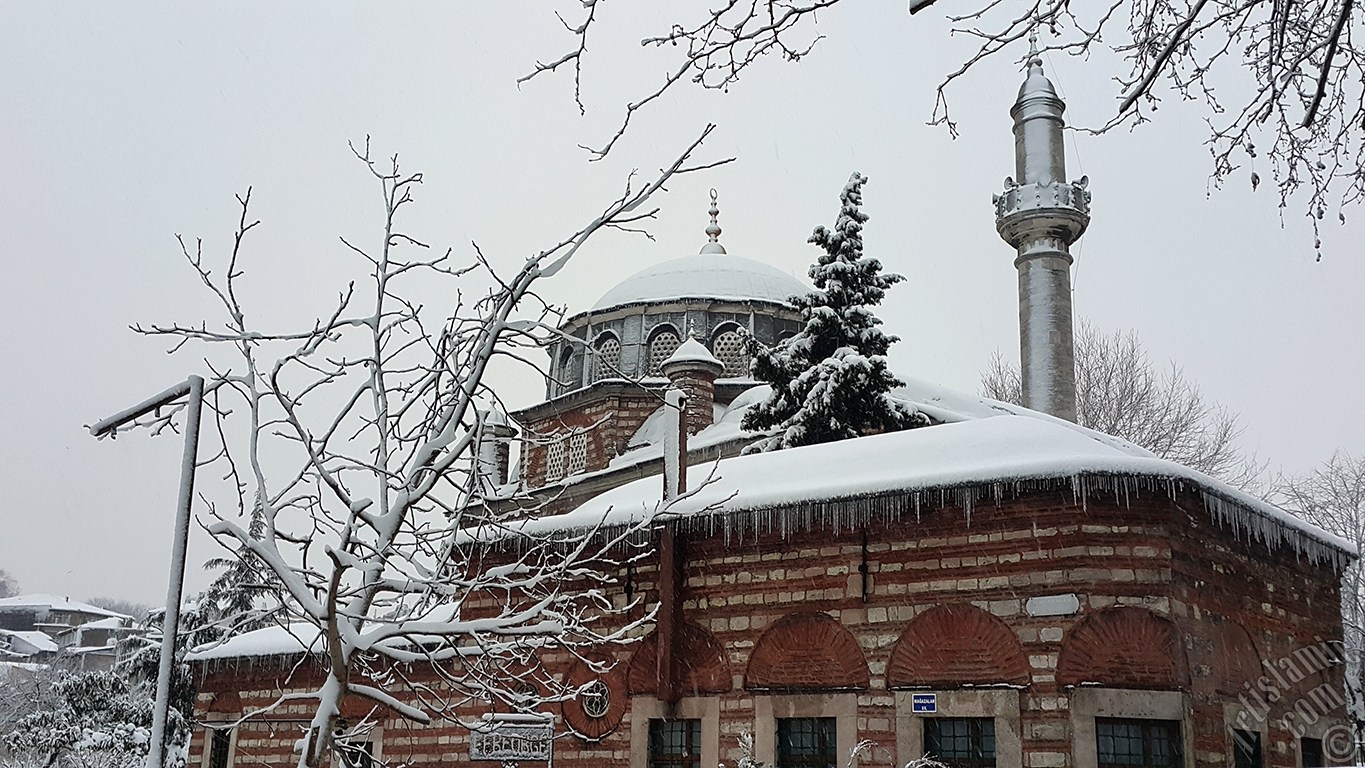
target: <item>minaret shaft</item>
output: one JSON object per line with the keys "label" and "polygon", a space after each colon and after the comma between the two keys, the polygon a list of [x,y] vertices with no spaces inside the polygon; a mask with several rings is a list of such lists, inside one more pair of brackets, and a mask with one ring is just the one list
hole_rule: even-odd
{"label": "minaret shaft", "polygon": [[1042,71],[1041,60],[1035,52],[1031,55],[1028,74],[1011,113],[1014,125],[1017,182],[1007,178],[1004,194],[996,197],[998,232],[1018,253],[1014,264],[1018,269],[1022,398],[1024,406],[1072,421],[1077,419],[1076,404],[1070,269],[1073,260],[1068,246],[1082,235],[1089,221],[1089,194],[1086,180],[1067,183],[1063,142],[1063,114],[1065,106]]}

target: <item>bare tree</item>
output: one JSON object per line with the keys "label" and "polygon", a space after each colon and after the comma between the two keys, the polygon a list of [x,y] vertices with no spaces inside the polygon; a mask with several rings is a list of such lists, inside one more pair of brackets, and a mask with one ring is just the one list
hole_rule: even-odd
{"label": "bare tree", "polygon": [[19,585],[17,580],[4,569],[0,569],[0,598],[15,596],[19,593]]}
{"label": "bare tree", "polygon": [[[1223,406],[1206,400],[1197,385],[1188,379],[1175,361],[1163,368],[1154,363],[1133,331],[1101,332],[1083,319],[1076,324],[1075,349],[1077,420],[1081,425],[1131,441],[1160,456],[1245,488],[1256,484],[1262,468],[1239,451],[1235,443],[1242,431],[1238,416]],[[982,378],[981,391],[985,396],[1016,404],[1022,403],[1020,375],[1017,366],[1004,360],[998,352]]]}
{"label": "bare tree", "polygon": [[[523,535],[518,524],[541,513],[536,507],[481,504],[478,449],[488,411],[501,406],[486,376],[497,359],[520,361],[553,330],[556,313],[532,292],[538,281],[554,276],[595,233],[611,228],[635,231],[655,214],[648,204],[670,178],[717,164],[691,164],[708,128],[675,160],[643,185],[635,180],[585,226],[530,258],[511,276],[498,275],[476,244],[468,263],[456,264],[453,252],[437,253],[399,227],[398,212],[410,203],[423,176],[401,172],[396,158],[377,162],[367,146],[355,153],[383,195],[382,234],[370,248],[342,238],[345,252],[369,274],[342,290],[329,313],[298,331],[265,331],[251,322],[240,289],[249,236],[258,223],[249,216],[250,191],[239,199],[240,215],[230,252],[220,268],[210,268],[200,243],[180,241],[182,253],[223,312],[223,324],[153,325],[135,330],[173,341],[173,351],[192,343],[209,347],[206,420],[219,438],[210,459],[230,479],[232,504],[211,507],[207,528],[233,557],[248,559],[247,575],[264,566],[275,583],[264,585],[282,604],[280,622],[310,625],[320,641],[323,682],[312,691],[284,691],[275,705],[306,698],[318,702],[298,765],[317,766],[354,731],[336,732],[342,697],[360,697],[418,723],[455,716],[456,707],[469,702],[495,703],[502,711],[529,713],[548,699],[572,694],[539,661],[548,647],[571,652],[623,639],[647,614],[630,619],[604,596],[632,530]],[[443,281],[451,305],[429,308],[405,292]],[[152,430],[168,426],[179,410],[173,407],[142,422]]]}
{"label": "bare tree", "polygon": [[[1304,519],[1365,548],[1365,457],[1338,450],[1331,458],[1310,472],[1300,475],[1280,475],[1274,485],[1274,501]],[[1358,559],[1345,570],[1342,581],[1342,623],[1347,656],[1347,691],[1351,713],[1356,722],[1357,733],[1365,733],[1365,631],[1365,571]]]}
{"label": "bare tree", "polygon": [[86,601],[91,605],[128,616],[138,623],[146,619],[153,609],[151,605],[135,601],[117,598],[105,597],[93,597]]}
{"label": "bare tree", "polygon": [[[1042,49],[1088,59],[1102,47],[1122,56],[1128,70],[1113,73],[1120,100],[1116,115],[1096,131],[1147,121],[1165,94],[1206,103],[1213,179],[1219,183],[1244,167],[1253,187],[1260,185],[1260,172],[1270,171],[1283,206],[1300,188],[1307,192],[1307,211],[1317,225],[1332,201],[1343,207],[1365,198],[1365,52],[1358,44],[1363,19],[1356,0],[1238,0],[1213,4],[1203,0],[1110,0],[1096,4],[1076,4],[1061,0],[944,0],[954,32],[980,41],[979,47],[940,82],[931,120],[956,134],[949,108],[949,89],[980,62],[1000,54],[1022,57],[1026,38],[1040,27],[1052,33]],[[711,89],[727,89],[750,65],[770,54],[794,63],[810,53],[820,39],[817,22],[820,13],[853,5],[835,0],[725,0],[690,17],[680,17],[640,42],[642,46],[676,51],[676,61],[655,89],[628,104],[616,130],[603,145],[589,149],[597,158],[606,155],[625,132],[634,116],[679,83],[692,82]],[[579,0],[580,13],[562,21],[573,42],[561,55],[537,63],[523,81],[573,65],[575,97],[582,109],[580,77],[591,34],[604,6],[595,0]],[[911,14],[926,9],[937,0],[908,0]]]}

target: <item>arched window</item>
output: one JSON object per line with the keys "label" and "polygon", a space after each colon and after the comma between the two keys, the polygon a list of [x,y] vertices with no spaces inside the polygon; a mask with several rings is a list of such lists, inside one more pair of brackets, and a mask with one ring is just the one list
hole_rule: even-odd
{"label": "arched window", "polygon": [[738,326],[730,324],[722,327],[720,332],[715,335],[712,342],[712,354],[725,365],[722,377],[741,377],[748,376],[751,360],[745,339],[740,332]]}
{"label": "arched window", "polygon": [[619,370],[621,354],[621,343],[615,335],[610,333],[605,333],[599,336],[594,346],[594,354],[590,382],[594,382],[610,378],[617,378],[621,375]]}
{"label": "arched window", "polygon": [[671,326],[664,326],[654,332],[649,343],[649,363],[648,374],[657,376],[662,374],[661,366],[677,349],[681,343],[680,334]]}
{"label": "arched window", "polygon": [[573,369],[573,345],[569,343],[562,343],[558,358],[558,368],[555,372],[556,382],[556,395],[573,390],[581,384],[576,379]]}

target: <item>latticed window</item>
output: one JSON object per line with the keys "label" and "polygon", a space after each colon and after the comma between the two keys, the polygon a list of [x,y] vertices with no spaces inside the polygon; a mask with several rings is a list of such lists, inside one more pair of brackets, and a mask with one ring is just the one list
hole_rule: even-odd
{"label": "latticed window", "polygon": [[712,354],[724,364],[723,376],[731,377],[748,376],[750,363],[750,356],[743,336],[736,330],[726,330],[715,337],[712,344]]}
{"label": "latticed window", "polygon": [[1099,768],[1171,768],[1182,765],[1179,723],[1175,721],[1097,718],[1096,727],[1098,762]]}
{"label": "latticed window", "polygon": [[573,475],[583,472],[586,466],[588,435],[584,432],[578,432],[569,437],[567,451],[567,468],[568,474]]}
{"label": "latticed window", "polygon": [[561,435],[547,443],[546,482],[550,482],[583,472],[586,467],[588,435],[585,431]]}
{"label": "latticed window", "polygon": [[775,768],[837,768],[837,722],[835,718],[779,718],[777,722]]}
{"label": "latticed window", "polygon": [[671,329],[665,329],[654,334],[649,345],[649,375],[660,375],[662,363],[672,356],[681,343],[678,333]]}
{"label": "latticed window", "polygon": [[996,764],[994,718],[929,718],[924,721],[924,753],[952,768],[993,768]]}
{"label": "latticed window", "polygon": [[592,382],[620,376],[619,370],[621,354],[621,343],[615,336],[605,336],[596,344],[591,377]]}
{"label": "latticed window", "polygon": [[649,768],[701,768],[701,721],[697,719],[677,719],[673,720],[651,719],[649,723]]}
{"label": "latticed window", "polygon": [[546,470],[546,482],[551,482],[563,478],[566,472],[567,464],[567,444],[563,438],[558,438],[551,441],[547,447]]}

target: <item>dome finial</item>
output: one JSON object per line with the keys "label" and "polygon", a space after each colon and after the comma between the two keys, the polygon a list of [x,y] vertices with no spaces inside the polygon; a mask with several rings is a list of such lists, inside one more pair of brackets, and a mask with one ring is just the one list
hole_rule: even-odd
{"label": "dome finial", "polygon": [[705,230],[708,236],[708,242],[701,250],[701,254],[726,254],[724,247],[717,242],[722,230],[718,223],[718,193],[713,187],[710,191],[711,205],[709,209],[710,219],[710,224]]}
{"label": "dome finial", "polygon": [[1036,23],[1032,28],[1029,35],[1030,49],[1027,65],[1030,67],[1036,66],[1041,67],[1042,63],[1040,52],[1038,46],[1038,26]]}

